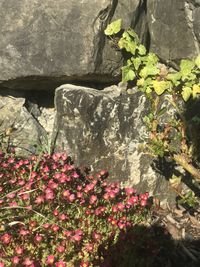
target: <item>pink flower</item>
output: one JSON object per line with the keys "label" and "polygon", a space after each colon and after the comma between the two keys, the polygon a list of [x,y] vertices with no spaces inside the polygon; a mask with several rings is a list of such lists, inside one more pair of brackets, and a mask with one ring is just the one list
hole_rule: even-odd
{"label": "pink flower", "polygon": [[67,219],[68,218],[67,215],[63,214],[62,213],[59,217],[61,221],[63,221]]}
{"label": "pink flower", "polygon": [[68,190],[64,190],[62,193],[62,194],[64,197],[68,197],[70,195],[70,191]]}
{"label": "pink flower", "polygon": [[57,246],[56,249],[58,253],[63,253],[65,251],[65,247],[60,245],[61,246]]}
{"label": "pink flower", "polygon": [[82,261],[80,265],[82,267],[89,267],[89,262],[87,261],[88,262]]}
{"label": "pink flower", "polygon": [[19,233],[21,236],[25,236],[29,234],[29,231],[24,229],[21,229]]}
{"label": "pink flower", "polygon": [[59,226],[58,226],[54,224],[55,225],[52,225],[51,229],[55,232],[57,232],[59,230]]}
{"label": "pink flower", "polygon": [[78,172],[74,172],[72,175],[72,177],[77,178],[79,178],[79,174],[76,173]]}
{"label": "pink flower", "polygon": [[31,261],[30,258],[25,258],[25,261],[24,259],[23,265],[28,266],[32,265],[33,263],[32,259]]}
{"label": "pink flower", "polygon": [[93,233],[93,238],[98,241],[100,241],[102,237],[103,236],[99,233],[95,231]]}
{"label": "pink flower", "polygon": [[91,205],[95,203],[97,200],[97,196],[95,195],[91,195],[89,202]]}
{"label": "pink flower", "polygon": [[19,257],[15,256],[11,259],[11,260],[13,264],[17,265],[19,263],[20,259]]}
{"label": "pink flower", "polygon": [[147,201],[144,199],[143,198],[140,202],[140,204],[143,208],[144,207],[147,205]]}
{"label": "pink flower", "polygon": [[5,234],[1,236],[1,239],[2,243],[7,244],[9,244],[11,241],[11,235],[10,235],[7,233],[5,233]]}
{"label": "pink flower", "polygon": [[66,263],[61,260],[57,262],[56,261],[55,266],[58,267],[66,267],[67,266]]}
{"label": "pink flower", "polygon": [[52,265],[53,264],[55,259],[54,255],[51,255],[47,256],[47,258],[46,263],[50,265]]}
{"label": "pink flower", "polygon": [[15,250],[18,255],[22,255],[24,250],[22,247],[16,247]]}
{"label": "pink flower", "polygon": [[59,212],[56,208],[53,212],[54,216],[58,216],[59,214]]}
{"label": "pink flower", "polygon": [[5,264],[2,262],[0,262],[0,267],[5,267]]}
{"label": "pink flower", "polygon": [[44,197],[42,196],[37,196],[36,200],[35,198],[35,203],[38,204],[44,203]]}
{"label": "pink flower", "polygon": [[35,241],[39,243],[42,241],[42,235],[38,234],[36,234],[34,238]]}
{"label": "pink flower", "polygon": [[69,201],[72,202],[75,200],[75,194],[71,194],[68,198]]}
{"label": "pink flower", "polygon": [[117,204],[117,207],[119,211],[123,211],[125,207],[123,203],[122,204],[121,202]]}
{"label": "pink flower", "polygon": [[77,198],[82,198],[83,197],[83,193],[81,192],[77,192]]}
{"label": "pink flower", "polygon": [[91,252],[93,251],[94,247],[94,245],[90,243],[86,244],[85,247],[86,251]]}
{"label": "pink flower", "polygon": [[126,195],[129,196],[135,193],[137,193],[135,192],[137,191],[132,188],[126,187],[128,188],[125,188]]}

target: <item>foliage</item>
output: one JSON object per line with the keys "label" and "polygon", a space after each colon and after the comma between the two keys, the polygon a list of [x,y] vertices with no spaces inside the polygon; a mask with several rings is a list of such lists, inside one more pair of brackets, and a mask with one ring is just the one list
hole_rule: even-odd
{"label": "foliage", "polygon": [[[137,86],[138,90],[144,92],[150,104],[150,113],[144,118],[149,134],[147,144],[148,149],[154,156],[170,158],[192,175],[194,179],[200,181],[200,171],[195,167],[194,163],[195,159],[194,148],[191,141],[192,133],[191,133],[186,120],[183,114],[185,102],[197,99],[200,93],[200,54],[195,60],[182,59],[180,63],[179,72],[160,63],[158,57],[153,53],[149,53],[143,45],[141,44],[137,35],[131,28],[124,30],[118,43],[118,47],[127,53],[126,57],[128,58],[122,68],[122,82],[129,83],[133,86]],[[165,112],[170,109],[172,111],[170,115]],[[113,21],[109,27],[116,24]],[[109,35],[114,36],[111,31]]]}
{"label": "foliage", "polygon": [[[112,183],[107,181],[108,172],[103,170],[94,176],[86,169],[82,170],[76,167],[68,156],[63,153],[56,153],[52,155],[45,154],[24,159],[16,157],[15,154],[5,154],[1,151],[0,156],[0,266],[55,266],[59,267],[70,266],[103,266],[106,251],[117,242],[119,235],[125,234],[133,226],[144,219],[148,211],[147,207],[148,193],[138,195],[133,188],[121,188],[119,183]],[[102,245],[104,253],[100,252]]]}

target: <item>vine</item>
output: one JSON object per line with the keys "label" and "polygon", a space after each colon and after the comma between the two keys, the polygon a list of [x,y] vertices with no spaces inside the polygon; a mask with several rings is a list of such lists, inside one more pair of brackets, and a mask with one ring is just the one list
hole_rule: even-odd
{"label": "vine", "polygon": [[[125,64],[122,68],[122,82],[132,84],[145,94],[150,103],[150,112],[145,116],[144,121],[148,130],[148,138],[147,143],[148,151],[153,155],[157,157],[166,157],[186,170],[196,181],[200,182],[200,171],[196,165],[195,149],[191,139],[192,134],[187,127],[187,122],[184,115],[184,103],[197,99],[200,93],[200,55],[194,60],[182,59],[179,68],[179,72],[173,69],[160,63],[156,54],[147,52],[145,46],[141,44],[137,34],[130,28],[124,31],[122,29],[122,21],[119,19],[106,26],[105,33],[112,40],[119,37],[118,44],[119,49],[127,53],[127,59]],[[170,115],[166,112],[168,109],[174,112]],[[200,119],[195,117],[196,122]]]}

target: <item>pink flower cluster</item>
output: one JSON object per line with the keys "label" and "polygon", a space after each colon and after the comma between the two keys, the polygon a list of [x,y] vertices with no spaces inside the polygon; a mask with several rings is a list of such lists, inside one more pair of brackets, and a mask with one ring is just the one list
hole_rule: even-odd
{"label": "pink flower cluster", "polygon": [[44,154],[42,158],[35,156],[25,159],[19,158],[12,154],[7,156],[0,152],[0,212],[3,219],[0,223],[0,267],[5,266],[22,266],[33,267],[46,266],[67,267],[68,263],[83,267],[96,266],[100,266],[103,260],[101,255],[99,255],[99,247],[104,244],[105,249],[115,240],[121,231],[126,231],[135,224],[135,222],[143,219],[148,210],[148,193],[138,195],[133,188],[121,188],[119,183],[112,183],[108,181],[108,171],[102,171],[95,175],[90,174],[86,171],[76,167],[68,156],[64,153],[56,153],[52,155]]}

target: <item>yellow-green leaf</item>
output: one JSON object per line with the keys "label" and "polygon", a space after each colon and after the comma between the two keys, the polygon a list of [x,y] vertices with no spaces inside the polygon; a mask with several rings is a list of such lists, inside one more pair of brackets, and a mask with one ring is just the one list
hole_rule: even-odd
{"label": "yellow-green leaf", "polygon": [[157,95],[162,95],[166,90],[170,88],[170,83],[166,81],[161,81],[155,80],[152,82],[153,86],[153,87]]}
{"label": "yellow-green leaf", "polygon": [[181,94],[185,102],[188,101],[192,94],[192,89],[189,87],[185,86],[184,88],[183,86],[182,93]]}
{"label": "yellow-green leaf", "polygon": [[110,23],[104,31],[105,35],[109,35],[107,36],[113,35],[118,33],[121,29],[122,20],[120,19],[119,19],[115,21],[111,23]]}
{"label": "yellow-green leaf", "polygon": [[155,66],[151,65],[149,65],[145,66],[140,72],[139,75],[143,78],[145,78],[149,76],[153,76],[159,73],[159,69]]}
{"label": "yellow-green leaf", "polygon": [[129,66],[126,66],[122,67],[122,82],[126,82],[134,80],[135,76],[135,73],[132,69],[131,70]]}
{"label": "yellow-green leaf", "polygon": [[195,97],[196,99],[197,94],[200,94],[200,85],[194,84],[196,85],[193,85],[192,94],[194,99]]}
{"label": "yellow-green leaf", "polygon": [[200,53],[195,60],[195,63],[200,70]]}
{"label": "yellow-green leaf", "polygon": [[146,53],[146,49],[143,45],[139,45],[138,50],[139,55],[145,55]]}

